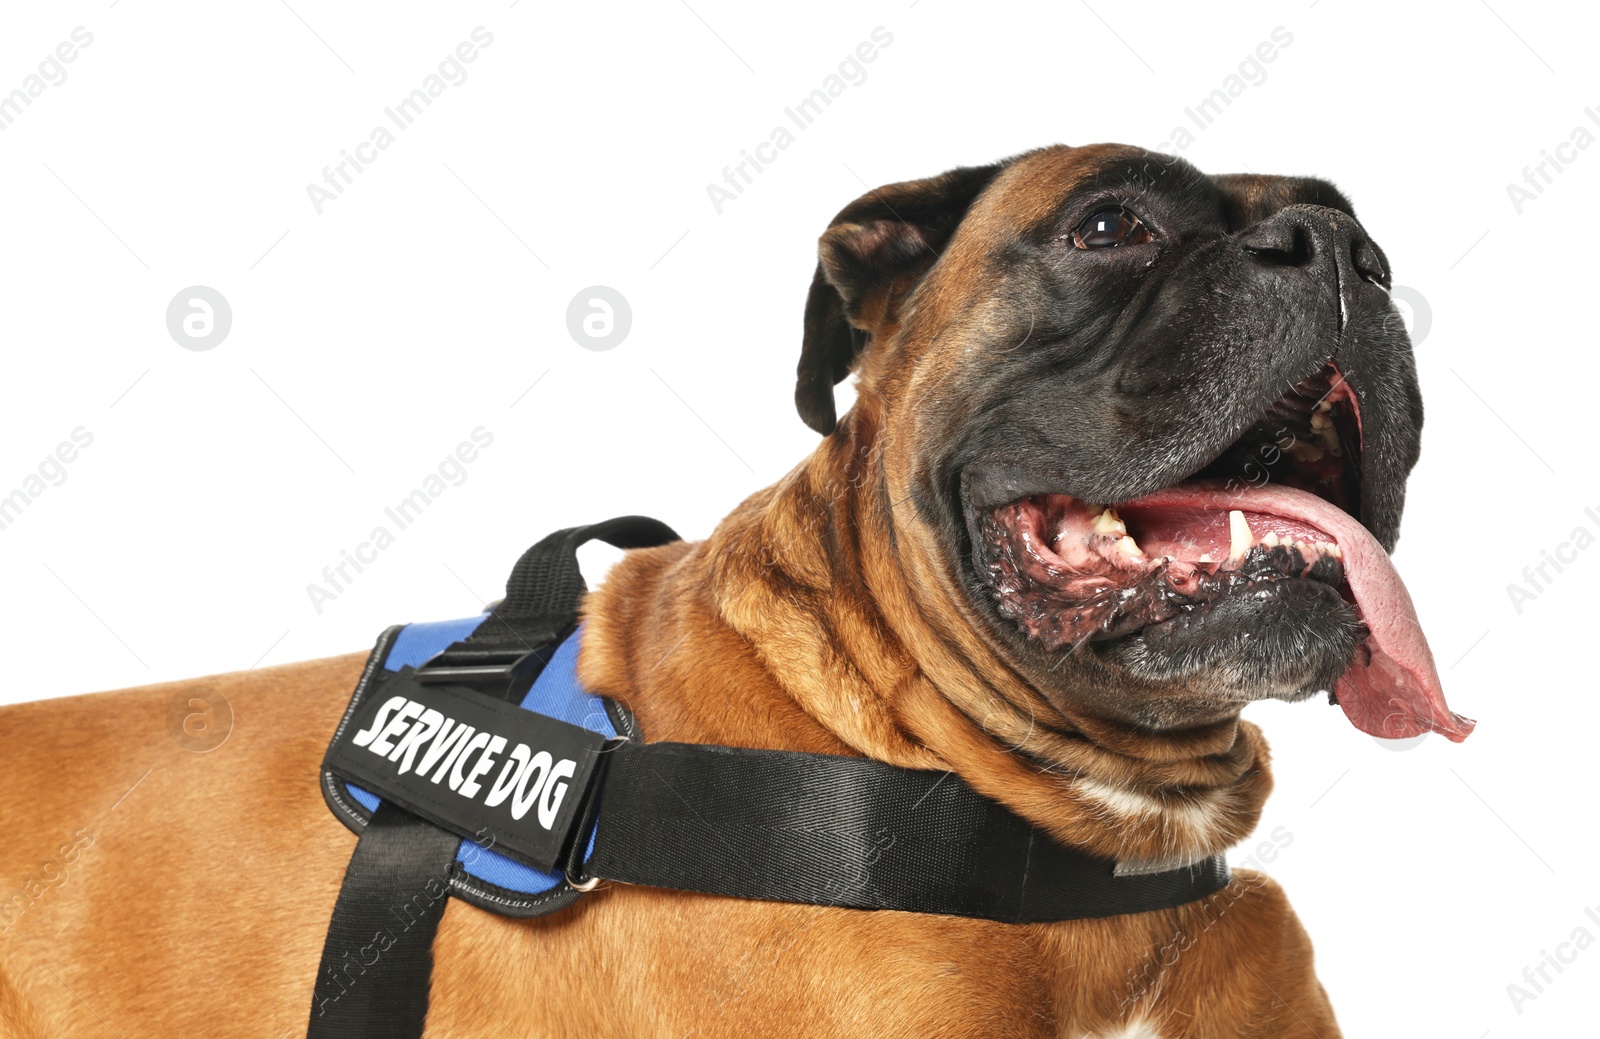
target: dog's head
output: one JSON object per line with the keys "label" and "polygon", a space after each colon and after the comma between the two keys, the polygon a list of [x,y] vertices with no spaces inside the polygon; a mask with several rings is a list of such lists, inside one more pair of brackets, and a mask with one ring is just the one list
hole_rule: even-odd
{"label": "dog's head", "polygon": [[1015,671],[1064,710],[1162,730],[1227,718],[1254,698],[1300,699],[1328,689],[1362,730],[1393,738],[1434,730],[1460,740],[1472,725],[1447,709],[1409,598],[1387,556],[1398,535],[1407,475],[1418,458],[1422,410],[1409,339],[1389,296],[1388,261],[1329,182],[1299,177],[1207,176],[1183,160],[1126,146],[1050,147],[1000,163],[873,190],[842,210],[824,234],[808,304],[796,399],[802,418],[824,435],[835,429],[833,386],[855,369],[881,459],[881,500],[900,552],[923,552],[943,587],[915,591],[949,595]]}

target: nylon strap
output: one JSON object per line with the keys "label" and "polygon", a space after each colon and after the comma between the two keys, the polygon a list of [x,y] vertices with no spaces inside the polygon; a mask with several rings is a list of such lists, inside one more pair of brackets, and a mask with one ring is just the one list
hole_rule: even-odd
{"label": "nylon strap", "polygon": [[[566,876],[792,903],[933,913],[1024,923],[1112,916],[1174,907],[1211,895],[1230,881],[1221,855],[1178,869],[1118,876],[1115,863],[1066,847],[951,774],[907,769],[864,758],[691,744],[612,741],[598,755],[595,781],[564,844]],[[310,1039],[421,1036],[427,1010],[433,941],[461,837],[384,801],[363,831],[332,915],[308,1031]],[[584,585],[575,554],[579,545],[595,537],[622,548],[646,547],[677,539],[669,527],[645,517],[625,517],[552,533],[517,562],[503,599],[482,624],[417,670],[490,696],[518,701],[561,639],[573,629]],[[582,860],[592,833],[594,854]]]}
{"label": "nylon strap", "polygon": [[[422,1036],[427,1011],[432,967],[432,942],[443,912],[461,838],[384,800],[364,828],[351,859],[330,920],[312,1002],[307,1039],[405,1039]],[[505,597],[471,636],[448,647],[430,665],[489,670],[522,660],[510,679],[481,690],[506,699],[518,699],[547,661],[556,641],[574,622],[585,586],[577,561],[576,548],[595,538],[621,548],[649,547],[679,539],[669,526],[651,518],[630,516],[552,533],[525,552],[513,569]]]}
{"label": "nylon strap", "polygon": [[447,898],[447,879],[461,839],[386,802],[381,803],[361,835],[351,859],[329,925],[315,987],[307,1034],[309,1039],[360,1039],[381,1036],[421,1036],[428,1006],[433,941]]}
{"label": "nylon strap", "polygon": [[[555,532],[528,549],[519,559],[507,583],[506,595],[482,624],[465,639],[450,646],[437,660],[440,666],[469,666],[476,662],[506,661],[554,645],[574,624],[585,586],[575,550],[589,540],[600,540],[622,549],[651,547],[680,539],[669,526],[649,517],[627,516]],[[508,699],[519,698],[533,678],[521,675],[505,691],[494,690]],[[547,654],[543,654],[539,666],[548,660]]]}
{"label": "nylon strap", "polygon": [[629,883],[791,903],[935,913],[1023,923],[1100,917],[1170,907],[1205,897],[1229,883],[1228,868],[1220,855],[1183,869],[1117,877],[1114,864],[1062,845],[1001,805],[989,800],[949,773],[906,769],[863,758],[672,743],[625,743],[610,751],[599,800],[595,850],[586,867],[593,876]]}

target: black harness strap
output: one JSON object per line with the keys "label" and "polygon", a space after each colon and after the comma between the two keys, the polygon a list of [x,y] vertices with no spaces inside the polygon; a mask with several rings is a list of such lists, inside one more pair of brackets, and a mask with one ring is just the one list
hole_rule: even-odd
{"label": "black harness strap", "polygon": [[[433,940],[442,915],[461,837],[384,800],[360,834],[330,920],[311,1008],[307,1039],[359,1039],[421,1036],[428,1008]],[[619,548],[649,547],[679,539],[669,526],[648,517],[622,517],[551,534],[526,551],[515,566],[505,597],[471,636],[450,646],[415,674],[437,683],[472,688],[510,701],[521,697],[544,665],[554,644],[572,626],[585,587],[575,550],[590,539],[601,539]]]}
{"label": "black harness strap", "polygon": [[[331,918],[311,1013],[309,1039],[420,1036],[427,1014],[432,947],[464,836],[558,879],[547,906],[558,910],[601,879],[742,898],[860,909],[921,912],[1025,923],[1104,917],[1176,907],[1206,897],[1229,884],[1228,866],[1220,855],[1178,868],[1129,869],[1064,845],[952,774],[902,768],[866,758],[678,743],[642,743],[630,720],[602,733],[520,706],[524,695],[574,627],[584,586],[575,549],[594,537],[623,548],[647,547],[677,539],[669,527],[641,516],[552,533],[519,559],[503,599],[473,631],[418,667],[364,674],[324,760],[325,792],[344,782],[365,788],[383,801],[364,827]],[[449,727],[458,727],[456,750],[425,777],[450,744]]]}
{"label": "black harness strap", "polygon": [[433,681],[468,685],[512,701],[521,697],[548,659],[548,651],[572,628],[585,587],[575,551],[589,540],[601,540],[621,549],[652,547],[680,539],[668,525],[648,517],[627,516],[553,533],[525,551],[507,581],[506,595],[482,624],[466,638],[452,645],[427,664]]}
{"label": "black harness strap", "polygon": [[380,804],[358,841],[331,917],[315,987],[307,1039],[363,1039],[370,1036],[421,1036],[428,1006],[433,941],[447,896],[446,882],[461,839],[386,802]]}
{"label": "black harness strap", "polygon": [[608,759],[600,793],[595,848],[586,868],[595,877],[644,885],[805,904],[936,913],[1021,923],[1089,918],[1166,908],[1204,897],[1228,883],[1228,867],[1219,855],[1189,867],[1137,875],[1116,876],[1115,863],[1068,848],[951,774],[901,768],[871,759],[678,743],[624,743],[602,755]]}

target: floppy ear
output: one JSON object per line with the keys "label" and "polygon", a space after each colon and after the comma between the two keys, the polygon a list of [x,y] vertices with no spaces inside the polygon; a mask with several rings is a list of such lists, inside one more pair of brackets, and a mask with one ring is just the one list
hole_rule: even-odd
{"label": "floppy ear", "polygon": [[896,321],[899,303],[935,262],[973,202],[1006,164],[999,163],[987,166],[958,168],[935,177],[894,184],[867,193],[840,211],[819,240],[819,260],[805,307],[804,336],[795,395],[797,409],[808,426],[827,436],[837,424],[833,388],[849,374],[856,357],[877,332]]}

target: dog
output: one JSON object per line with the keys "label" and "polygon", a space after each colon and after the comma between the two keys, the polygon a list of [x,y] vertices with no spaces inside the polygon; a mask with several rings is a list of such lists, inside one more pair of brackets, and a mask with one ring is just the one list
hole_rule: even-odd
{"label": "dog", "polygon": [[[1448,711],[1407,594],[1387,559],[1399,532],[1407,475],[1418,458],[1422,410],[1409,339],[1390,300],[1388,261],[1331,183],[1311,178],[1203,174],[1187,162],[1126,145],[1056,146],[871,191],[843,209],[821,235],[794,395],[800,416],[824,438],[797,469],[737,507],[705,541],[629,551],[585,602],[580,678],[633,711],[647,739],[850,755],[953,774],[1069,846],[1125,863],[1175,867],[1224,851],[1252,833],[1271,785],[1267,744],[1240,710],[1254,700],[1329,697],[1365,732],[1464,738],[1473,723]],[[452,901],[438,930],[427,1036],[749,1036],[1318,1037],[1340,1034],[1302,925],[1271,878],[1240,870],[1219,893],[1172,910],[1044,924],[782,904],[608,883],[552,916],[513,921]],[[318,762],[366,658],[363,654],[5,709],[0,1035],[302,1035],[322,939],[355,839],[320,803]],[[220,693],[232,708],[231,738],[204,755],[176,746],[165,725],[169,702]],[[857,400],[838,418],[834,386],[854,372]]]}

